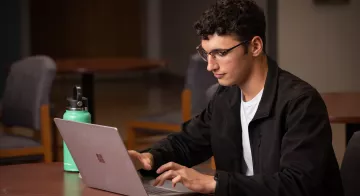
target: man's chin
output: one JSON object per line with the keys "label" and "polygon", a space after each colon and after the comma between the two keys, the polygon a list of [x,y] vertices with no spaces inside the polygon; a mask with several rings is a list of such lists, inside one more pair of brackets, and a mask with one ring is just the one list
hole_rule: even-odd
{"label": "man's chin", "polygon": [[230,86],[234,85],[234,83],[230,81],[222,79],[218,79],[218,83],[222,86]]}

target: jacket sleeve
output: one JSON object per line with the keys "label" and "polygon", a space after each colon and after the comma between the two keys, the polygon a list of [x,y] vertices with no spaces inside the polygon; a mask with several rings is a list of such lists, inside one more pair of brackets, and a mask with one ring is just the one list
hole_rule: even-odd
{"label": "jacket sleeve", "polygon": [[153,170],[149,172],[141,171],[143,175],[157,175],[152,171],[155,171],[162,165],[168,162],[175,162],[184,166],[191,167],[207,160],[213,155],[210,142],[211,141],[210,128],[211,114],[214,98],[213,98],[205,109],[201,113],[190,120],[182,124],[182,128],[181,132],[169,134],[166,138],[157,143],[148,151],[153,155],[154,159],[154,163]]}
{"label": "jacket sleeve", "polygon": [[332,155],[332,133],[326,108],[324,103],[320,96],[317,92],[306,93],[289,102],[286,114],[286,131],[282,139],[281,150],[280,169],[277,173],[266,175],[245,176],[238,173],[230,173],[223,171],[217,171],[218,183],[216,188],[215,195],[228,196],[249,195],[256,196],[308,196],[319,195],[315,187],[322,183],[326,164],[328,164],[329,156]]}

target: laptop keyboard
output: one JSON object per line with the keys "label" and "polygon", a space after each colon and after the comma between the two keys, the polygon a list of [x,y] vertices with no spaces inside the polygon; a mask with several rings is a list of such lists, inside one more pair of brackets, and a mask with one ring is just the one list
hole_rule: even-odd
{"label": "laptop keyboard", "polygon": [[161,188],[147,184],[144,184],[144,187],[147,192],[151,194],[166,194],[175,193],[179,193],[179,192],[167,189]]}

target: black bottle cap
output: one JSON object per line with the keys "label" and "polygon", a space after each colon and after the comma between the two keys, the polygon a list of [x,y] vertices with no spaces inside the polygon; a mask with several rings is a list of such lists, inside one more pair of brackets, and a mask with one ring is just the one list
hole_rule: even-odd
{"label": "black bottle cap", "polygon": [[77,111],[82,111],[87,110],[87,98],[83,97],[82,92],[82,90],[80,86],[74,86],[73,91],[72,97],[68,97],[67,99],[68,103],[68,107],[67,108],[68,110]]}

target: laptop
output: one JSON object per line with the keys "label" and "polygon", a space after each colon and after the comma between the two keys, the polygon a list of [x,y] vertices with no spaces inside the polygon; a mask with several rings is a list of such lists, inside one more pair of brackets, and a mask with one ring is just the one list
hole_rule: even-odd
{"label": "laptop", "polygon": [[89,187],[123,195],[134,196],[172,195],[194,195],[195,193],[188,189],[179,182],[174,189],[171,185],[171,181],[166,181],[164,185],[155,187],[151,185],[153,180],[145,180],[138,172],[133,164],[117,128],[113,127],[99,125],[65,120],[58,118],[54,118],[55,123],[69,150],[78,168],[84,183]]}

